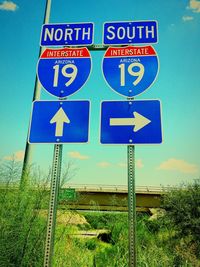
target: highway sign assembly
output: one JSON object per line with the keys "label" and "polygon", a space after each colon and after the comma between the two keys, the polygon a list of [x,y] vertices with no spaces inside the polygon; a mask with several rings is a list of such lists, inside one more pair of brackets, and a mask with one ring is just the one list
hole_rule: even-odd
{"label": "highway sign assembly", "polygon": [[139,44],[137,43],[144,44],[157,43],[158,41],[157,26],[157,21],[129,21],[124,22],[108,22],[104,23],[103,34],[103,44],[107,45],[130,44]]}
{"label": "highway sign assembly", "polygon": [[94,24],[92,23],[66,23],[64,24],[44,24],[42,28],[40,44],[42,46],[80,46],[91,45],[93,44],[94,28]]}
{"label": "highway sign assembly", "polygon": [[86,82],[89,77],[91,70],[91,57],[88,50],[85,46],[84,48],[74,48],[52,49],[46,49],[42,54],[38,62],[37,73],[40,82],[43,87],[51,94],[60,98],[62,98],[71,95],[80,89]]}
{"label": "highway sign assembly", "polygon": [[158,58],[156,52],[152,46],[140,46],[136,47],[132,46],[125,47],[109,47],[106,52],[102,64],[102,68],[104,77],[109,86],[115,91],[120,94],[127,97],[133,97],[143,92],[152,85],[156,78],[158,73],[159,65]]}
{"label": "highway sign assembly", "polygon": [[[115,46],[107,49],[102,62],[102,69],[105,80],[112,89],[119,94],[130,99],[125,101],[102,101],[101,109],[100,142],[104,144],[127,145],[128,195],[129,247],[129,267],[136,267],[136,208],[135,185],[135,144],[160,144],[162,140],[161,105],[159,100],[132,100],[135,96],[140,94],[150,87],[156,79],[159,67],[158,57],[153,47],[148,44],[158,43],[158,27],[156,21],[142,21],[108,22],[104,23],[103,45],[93,45],[94,33],[94,23],[70,23],[48,24],[50,12],[50,1],[47,1],[44,24],[41,33],[40,45],[45,47],[52,46],[57,48],[48,48],[40,51],[41,55],[38,62],[36,79],[33,100],[40,99],[40,90],[41,86],[50,94],[60,99],[56,101],[43,100],[39,101],[33,101],[28,140],[26,150],[23,170],[26,170],[31,157],[28,156],[29,144],[40,143],[55,143],[52,168],[50,197],[47,224],[47,231],[44,256],[44,266],[52,266],[56,220],[56,215],[62,163],[62,151],[64,143],[87,143],[89,139],[90,101],[84,100],[66,100],[66,98],[79,90],[88,80],[91,70],[92,63],[89,51],[85,46],[90,46],[89,50],[105,50],[107,46]],[[70,188],[60,192],[59,201],[75,201],[77,197],[76,190]],[[147,46],[132,46],[136,44],[147,44]],[[59,49],[58,46],[65,46]],[[72,46],[81,46],[75,48]],[[120,47],[114,45],[121,45]]]}
{"label": "highway sign assembly", "polygon": [[86,100],[78,100],[74,101],[33,101],[31,124],[30,122],[29,139],[29,143],[52,143],[56,144],[69,143],[84,143],[88,142],[89,128],[89,116],[90,102]]}
{"label": "highway sign assembly", "polygon": [[101,113],[100,142],[103,144],[124,144],[128,145],[137,144],[160,144],[162,141],[161,114],[160,100],[134,100],[132,101],[103,101],[101,105]]}

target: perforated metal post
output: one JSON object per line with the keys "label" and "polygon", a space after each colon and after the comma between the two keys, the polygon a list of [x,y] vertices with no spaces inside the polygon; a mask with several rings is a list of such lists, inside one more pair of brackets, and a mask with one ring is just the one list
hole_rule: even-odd
{"label": "perforated metal post", "polygon": [[135,267],[137,266],[136,255],[136,203],[135,184],[135,147],[132,145],[128,145],[127,149],[128,169],[128,214],[129,234],[129,267]]}
{"label": "perforated metal post", "polygon": [[47,231],[45,247],[44,262],[44,267],[51,267],[52,265],[52,259],[54,248],[55,227],[56,225],[57,204],[58,195],[59,191],[60,179],[61,170],[62,154],[62,145],[56,145],[58,144],[54,145],[54,152],[52,170],[51,185],[50,196],[49,207],[47,223]]}

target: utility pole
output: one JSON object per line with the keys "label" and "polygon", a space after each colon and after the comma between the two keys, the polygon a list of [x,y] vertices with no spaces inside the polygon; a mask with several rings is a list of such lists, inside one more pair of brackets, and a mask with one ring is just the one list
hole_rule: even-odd
{"label": "utility pole", "polygon": [[[22,186],[27,184],[28,182],[28,175],[30,167],[32,163],[33,145],[29,144],[28,141],[28,135],[27,133],[27,138],[25,150],[23,165],[22,170],[21,182],[20,185]],[[36,74],[34,89],[33,97],[32,102],[40,99],[41,91],[41,86]],[[43,24],[45,24],[49,23],[50,14],[51,6],[51,0],[46,0],[46,4],[44,17]],[[42,47],[40,46],[38,59],[44,50],[44,47]]]}

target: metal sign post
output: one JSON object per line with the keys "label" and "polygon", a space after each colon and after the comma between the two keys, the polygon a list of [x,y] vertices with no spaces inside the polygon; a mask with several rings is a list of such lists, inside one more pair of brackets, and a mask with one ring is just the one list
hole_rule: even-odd
{"label": "metal sign post", "polygon": [[62,155],[62,145],[56,145],[58,144],[54,145],[54,152],[52,170],[51,183],[51,187],[49,205],[48,215],[47,224],[47,231],[45,247],[44,262],[44,267],[51,267],[52,265],[52,259],[54,248],[55,227],[56,225],[57,204],[59,190],[60,180],[61,169]]}
{"label": "metal sign post", "polygon": [[127,151],[128,171],[128,218],[129,238],[129,267],[135,267],[137,266],[136,255],[136,204],[135,183],[135,147],[132,145],[128,145],[127,147]]}

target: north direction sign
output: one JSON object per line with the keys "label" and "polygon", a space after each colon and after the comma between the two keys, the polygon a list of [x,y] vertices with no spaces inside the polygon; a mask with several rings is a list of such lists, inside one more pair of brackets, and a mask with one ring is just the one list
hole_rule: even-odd
{"label": "north direction sign", "polygon": [[52,143],[56,144],[69,143],[88,143],[89,127],[89,118],[90,102],[86,100],[82,100],[70,101],[34,101],[33,103],[29,134],[29,143]]}
{"label": "north direction sign", "polygon": [[82,46],[91,45],[93,44],[94,28],[94,24],[92,23],[66,23],[64,24],[44,24],[42,28],[40,45],[43,46]]}

